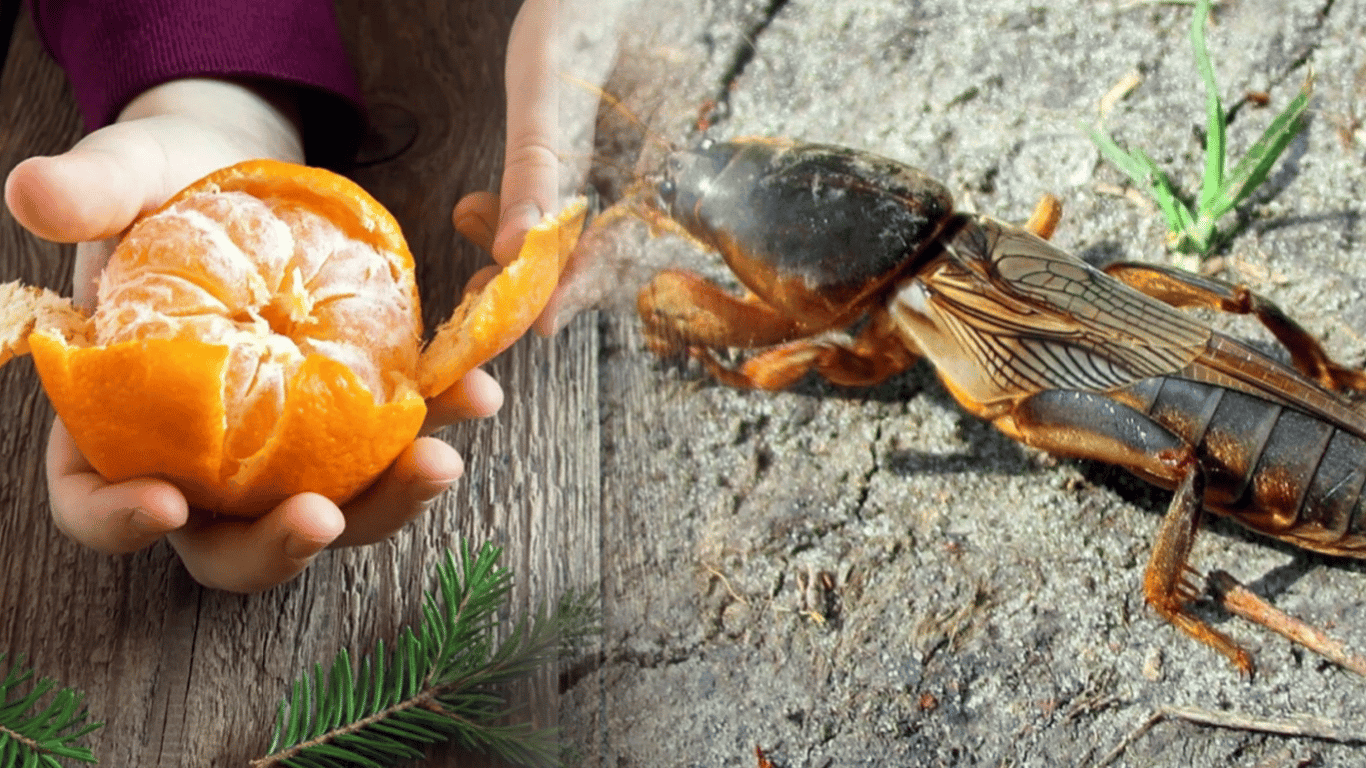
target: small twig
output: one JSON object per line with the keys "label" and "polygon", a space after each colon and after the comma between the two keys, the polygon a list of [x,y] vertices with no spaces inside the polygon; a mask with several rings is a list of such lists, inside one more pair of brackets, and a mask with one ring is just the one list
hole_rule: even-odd
{"label": "small twig", "polygon": [[735,590],[727,576],[715,565],[705,561],[701,563],[703,570],[720,581],[727,594],[734,600],[743,605],[748,605],[748,601],[739,593]]}
{"label": "small twig", "polygon": [[1209,587],[1225,608],[1236,615],[1263,626],[1342,667],[1366,678],[1366,659],[1347,650],[1345,644],[1330,637],[1322,631],[1275,608],[1247,589],[1226,572],[1217,569],[1207,576]]}
{"label": "small twig", "polygon": [[1160,707],[1141,724],[1127,735],[1115,748],[1090,768],[1102,768],[1113,762],[1133,743],[1158,723],[1171,719],[1180,719],[1200,725],[1272,734],[1290,737],[1308,738],[1350,744],[1366,744],[1366,734],[1353,734],[1345,732],[1339,724],[1333,720],[1305,715],[1295,715],[1283,720],[1273,720],[1254,717],[1239,713],[1215,711],[1192,707],[1164,705]]}
{"label": "small twig", "polygon": [[1143,76],[1136,70],[1130,72],[1114,84],[1100,100],[1098,111],[1102,122],[1118,103],[1125,98],[1143,82]]}
{"label": "small twig", "polygon": [[1114,668],[1108,668],[1096,676],[1090,677],[1082,691],[1077,695],[1062,716],[1065,723],[1086,714],[1094,713],[1113,706],[1120,702],[1120,697],[1113,693],[1106,692],[1112,685],[1116,677],[1116,672]]}
{"label": "small twig", "polygon": [[0,736],[13,741],[15,743],[30,750],[37,755],[41,755],[47,752],[42,745],[35,741],[26,737],[17,731],[0,726]]}
{"label": "small twig", "polygon": [[1103,768],[1111,763],[1121,755],[1134,742],[1166,717],[1162,711],[1158,711],[1151,714],[1144,722],[1134,729],[1098,762],[1094,763],[1090,768]]}
{"label": "small twig", "polygon": [[1230,729],[1267,733],[1285,736],[1309,738],[1345,743],[1366,743],[1366,734],[1349,734],[1344,732],[1339,724],[1330,719],[1297,714],[1283,720],[1273,720],[1258,718],[1235,712],[1220,712],[1193,707],[1163,706],[1157,712],[1165,718],[1180,718],[1197,724]]}

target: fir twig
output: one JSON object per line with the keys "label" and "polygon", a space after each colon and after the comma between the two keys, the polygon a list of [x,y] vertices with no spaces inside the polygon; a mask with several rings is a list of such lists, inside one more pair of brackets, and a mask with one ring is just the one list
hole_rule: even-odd
{"label": "fir twig", "polygon": [[[21,669],[23,658],[17,656],[0,683],[0,766],[20,768],[60,768],[59,757],[89,763],[97,762],[91,749],[71,744],[102,726],[103,722],[85,722],[89,714],[81,705],[83,694],[71,688],[62,688],[55,693],[44,707],[35,709],[40,701],[57,685],[53,679],[40,678],[26,695],[19,696],[16,689],[33,678],[33,669]],[[4,662],[7,655],[0,653],[0,663]]]}
{"label": "fir twig", "polygon": [[1200,0],[1195,5],[1190,41],[1206,94],[1205,169],[1200,193],[1194,211],[1189,205],[1189,197],[1178,192],[1165,172],[1142,150],[1126,151],[1099,127],[1089,129],[1090,136],[1105,157],[1128,175],[1135,185],[1149,193],[1162,211],[1170,232],[1169,246],[1179,253],[1208,254],[1220,244],[1225,236],[1217,230],[1218,221],[1248,198],[1266,179],[1275,163],[1305,125],[1304,117],[1312,90],[1312,78],[1307,78],[1300,92],[1272,122],[1229,175],[1225,175],[1226,151],[1226,116],[1222,106],[1214,73],[1205,42],[1205,23],[1210,11],[1211,0]]}
{"label": "fir twig", "polygon": [[450,551],[437,569],[437,591],[424,596],[423,619],[416,630],[406,626],[390,651],[379,641],[373,655],[362,657],[356,670],[346,649],[338,654],[326,675],[320,665],[294,683],[291,693],[280,705],[268,755],[251,763],[253,767],[330,768],[334,766],[387,766],[422,756],[423,746],[451,740],[464,748],[487,751],[507,761],[527,765],[547,765],[558,761],[552,730],[534,730],[527,724],[497,724],[509,711],[494,687],[527,674],[555,658],[563,642],[576,642],[594,631],[594,609],[586,598],[568,594],[552,614],[543,609],[515,623],[501,640],[498,613],[504,608],[512,586],[511,572],[495,565],[501,549],[486,545],[475,556],[464,546],[458,560]]}

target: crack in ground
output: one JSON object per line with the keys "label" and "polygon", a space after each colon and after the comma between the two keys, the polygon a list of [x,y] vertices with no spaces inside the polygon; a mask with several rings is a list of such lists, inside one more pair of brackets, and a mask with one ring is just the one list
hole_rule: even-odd
{"label": "crack in ground", "polygon": [[648,652],[624,649],[612,654],[605,654],[601,666],[619,665],[632,666],[638,669],[648,670],[665,668],[678,665],[705,656],[703,645],[698,643],[689,647],[675,650],[671,653],[664,649],[653,652]]}
{"label": "crack in ground", "polygon": [[707,119],[707,127],[713,126],[731,116],[730,96],[738,81],[757,53],[758,40],[790,0],[769,0],[768,4],[758,19],[742,35],[739,46],[734,51],[730,62],[720,79],[718,90],[712,101],[714,105]]}
{"label": "crack in ground", "polygon": [[859,485],[859,492],[854,504],[853,514],[857,519],[864,520],[864,512],[868,499],[871,494],[871,480],[881,469],[877,447],[883,436],[884,428],[884,422],[879,419],[875,426],[874,433],[868,447],[871,458],[871,466],[862,474]]}

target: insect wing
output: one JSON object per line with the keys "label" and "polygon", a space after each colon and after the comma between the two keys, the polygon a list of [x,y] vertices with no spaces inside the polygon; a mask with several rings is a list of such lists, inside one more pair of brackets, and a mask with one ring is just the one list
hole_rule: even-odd
{"label": "insect wing", "polygon": [[1105,391],[1183,369],[1204,351],[1212,331],[1168,305],[1135,291],[1025,231],[987,219],[970,222],[944,245],[948,259],[924,280],[938,307],[943,328],[989,372],[1002,392],[1026,393],[1049,389]]}

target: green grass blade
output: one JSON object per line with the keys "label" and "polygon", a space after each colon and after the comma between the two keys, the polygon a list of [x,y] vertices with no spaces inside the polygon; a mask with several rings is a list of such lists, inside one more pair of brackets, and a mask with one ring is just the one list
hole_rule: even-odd
{"label": "green grass blade", "polygon": [[1122,148],[1107,133],[1093,127],[1088,129],[1089,136],[1105,157],[1114,165],[1127,175],[1135,185],[1145,188],[1149,187],[1152,182],[1149,168]]}
{"label": "green grass blade", "polygon": [[1179,197],[1169,178],[1152,159],[1140,150],[1126,153],[1111,137],[1097,129],[1091,128],[1089,132],[1092,140],[1107,159],[1127,175],[1136,187],[1147,191],[1162,211],[1169,231],[1185,239],[1195,236],[1195,217]]}
{"label": "green grass blade", "polygon": [[1206,126],[1204,173],[1194,212],[1185,201],[1190,199],[1179,194],[1161,169],[1140,150],[1124,151],[1106,134],[1097,129],[1089,129],[1090,137],[1107,159],[1150,195],[1162,211],[1170,232],[1168,246],[1177,252],[1207,254],[1219,243],[1218,221],[1250,196],[1266,180],[1275,164],[1302,128],[1311,93],[1311,82],[1307,81],[1300,94],[1277,116],[1230,173],[1227,169],[1227,123],[1206,41],[1206,27],[1212,4],[1212,0],[1197,0],[1189,37],[1205,92]]}
{"label": "green grass blade", "polygon": [[1226,124],[1213,67],[1208,54],[1204,31],[1211,6],[1211,0],[1201,0],[1196,4],[1190,37],[1197,66],[1204,84],[1206,95],[1206,143],[1205,170],[1198,207],[1202,215],[1212,210],[1223,193],[1226,150]]}
{"label": "green grass blade", "polygon": [[1312,83],[1307,80],[1300,92],[1272,122],[1231,173],[1227,184],[1228,210],[1244,201],[1265,181],[1272,167],[1305,125],[1304,118],[1312,93]]}

